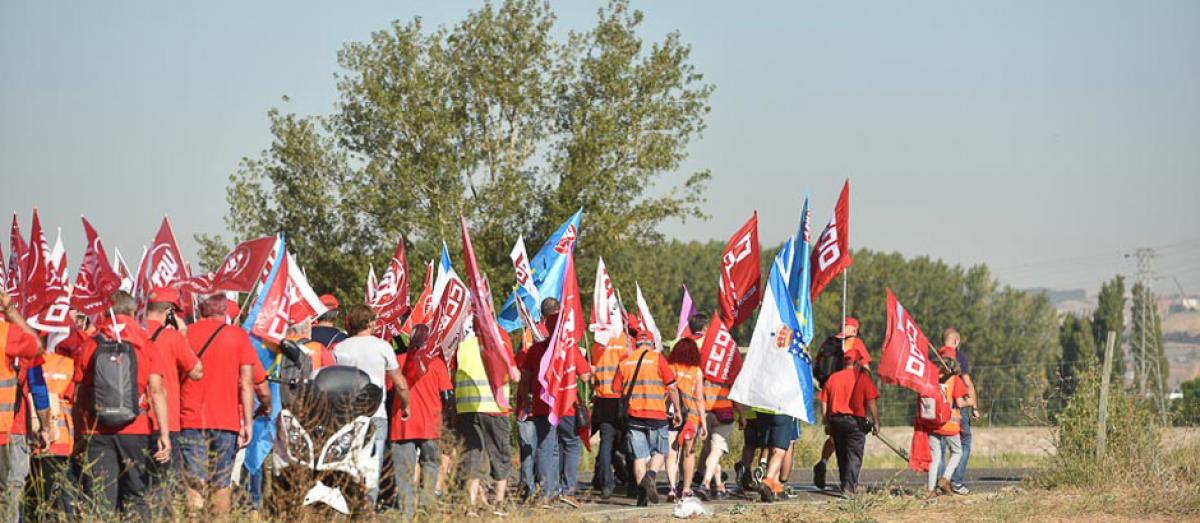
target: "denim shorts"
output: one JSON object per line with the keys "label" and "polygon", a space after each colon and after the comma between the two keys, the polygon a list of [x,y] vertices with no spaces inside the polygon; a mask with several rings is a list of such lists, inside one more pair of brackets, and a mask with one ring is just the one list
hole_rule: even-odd
{"label": "denim shorts", "polygon": [[231,483],[234,460],[237,450],[237,432],[218,430],[185,429],[180,432],[179,441],[184,473],[188,479],[205,483],[208,487],[218,489],[229,487]]}
{"label": "denim shorts", "polygon": [[654,454],[667,455],[669,447],[668,427],[665,425],[655,428],[633,425],[629,429],[629,443],[630,449],[635,459],[648,459]]}

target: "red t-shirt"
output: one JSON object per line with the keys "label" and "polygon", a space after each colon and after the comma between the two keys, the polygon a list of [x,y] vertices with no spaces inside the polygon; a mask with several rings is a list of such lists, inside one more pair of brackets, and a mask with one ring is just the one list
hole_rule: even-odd
{"label": "red t-shirt", "polygon": [[[634,379],[632,375],[636,370],[639,374],[637,377],[638,381],[644,380],[645,364],[643,360],[643,368],[639,372],[636,366],[631,367],[627,370],[624,361],[637,360],[648,349],[637,349],[619,364],[613,383],[613,390],[623,390],[626,379]],[[676,375],[665,357],[660,353],[651,351],[645,358],[648,360],[657,356],[657,374],[665,388],[675,383]],[[630,409],[628,414],[632,417],[647,419],[667,420],[665,404],[661,411],[651,410]],[[632,374],[627,378],[626,373]]]}
{"label": "red t-shirt", "polygon": [[182,429],[211,429],[237,432],[241,428],[240,405],[238,386],[241,365],[248,365],[257,369],[255,381],[259,382],[257,375],[263,373],[262,366],[246,332],[239,327],[225,324],[223,318],[204,318],[188,327],[187,341],[199,354],[206,342],[219,327],[225,325],[199,357],[204,369],[204,376],[200,381],[187,380],[182,383],[180,389],[180,425]]}
{"label": "red t-shirt", "polygon": [[[18,390],[27,390],[25,385],[26,375],[26,369],[41,364],[40,358],[36,358],[39,350],[36,338],[10,323],[6,337],[3,357],[5,357],[10,368],[21,368],[17,373],[18,379]],[[25,414],[25,401],[21,398],[17,398],[13,423],[10,429],[10,433],[24,435],[26,431]],[[0,445],[7,444],[9,440],[9,433],[4,433],[0,433]],[[15,364],[19,359],[20,365]]]}
{"label": "red t-shirt", "polygon": [[879,399],[880,395],[869,374],[856,372],[853,367],[847,367],[830,375],[825,386],[819,393],[819,399],[829,406],[829,414],[846,414],[861,417],[866,417],[866,401]]}
{"label": "red t-shirt", "polygon": [[[148,385],[149,375],[164,375],[158,356],[160,350],[150,341],[149,336],[133,318],[120,314],[116,318],[116,324],[123,325],[119,338],[128,343],[134,348],[137,359],[137,387],[141,394],[138,400],[143,412],[132,423],[118,429],[96,427],[95,422],[91,420],[88,406],[91,402],[92,384],[92,364],[98,343],[93,339],[88,339],[83,342],[74,361],[77,404],[83,406],[82,414],[84,427],[78,428],[85,434],[111,434],[148,435],[152,433],[152,426],[150,418],[151,403],[149,397]],[[104,319],[98,326],[99,332],[111,340],[119,339],[110,320]]]}
{"label": "red t-shirt", "polygon": [[848,354],[852,355],[857,359],[862,362],[864,366],[869,366],[872,360],[868,350],[860,338],[854,337],[848,342],[844,342],[843,348],[844,354]]}
{"label": "red t-shirt", "polygon": [[[415,383],[410,383],[409,402],[409,420],[401,420],[400,401],[392,401],[390,416],[390,441],[415,440],[435,440],[441,437],[441,412],[442,406],[441,395],[443,391],[453,390],[453,386],[442,358],[435,358],[430,362],[427,372],[419,377]],[[404,366],[407,354],[402,354],[397,356],[400,367]]]}
{"label": "red t-shirt", "polygon": [[[551,408],[541,397],[543,389],[539,376],[541,361],[549,345],[549,339],[535,344],[528,349],[522,363],[522,373],[528,375],[530,380],[533,399],[532,416],[546,416],[550,414]],[[591,366],[578,348],[573,348],[569,356],[573,358],[577,375],[588,374],[592,372]],[[575,406],[573,405],[562,415],[570,416],[575,414]]]}
{"label": "red t-shirt", "polygon": [[158,357],[164,370],[163,381],[166,392],[169,415],[169,431],[174,432],[180,431],[180,395],[181,379],[187,379],[186,375],[194,368],[199,361],[187,340],[180,332],[172,328],[163,328],[162,324],[156,321],[147,321],[147,331],[152,337],[155,332],[160,332],[154,342],[159,350]]}

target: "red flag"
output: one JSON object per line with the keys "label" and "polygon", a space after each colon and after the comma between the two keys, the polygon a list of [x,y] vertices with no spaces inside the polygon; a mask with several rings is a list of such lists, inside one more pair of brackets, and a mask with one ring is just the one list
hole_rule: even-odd
{"label": "red flag", "polygon": [[287,295],[287,315],[288,323],[292,325],[305,322],[323,314],[329,310],[320,300],[318,296],[309,283],[303,271],[299,268],[294,255],[288,252],[286,262],[286,270],[287,282],[285,291]]}
{"label": "red flag", "polygon": [[[151,291],[156,288],[169,287],[188,278],[189,274],[168,219],[165,215],[151,247],[143,258],[139,266],[137,281],[139,311],[143,311],[147,303],[148,297]],[[185,302],[185,308],[190,305],[190,299],[184,299],[180,300]]]}
{"label": "red flag", "polygon": [[87,241],[87,245],[75,283],[71,303],[74,308],[89,316],[100,314],[111,305],[111,294],[120,288],[121,280],[112,269],[98,234],[86,219],[82,218],[83,225]]}
{"label": "red flag", "polygon": [[269,288],[259,290],[264,295],[262,305],[254,322],[250,329],[250,333],[268,342],[277,344],[286,337],[287,328],[289,323],[289,295],[288,288],[289,254],[285,251],[282,255],[281,264]]}
{"label": "red flag", "polygon": [[27,317],[36,316],[47,304],[50,297],[47,293],[47,270],[46,256],[49,251],[42,228],[37,210],[35,207],[33,213],[30,238],[28,247],[24,252],[21,262],[22,270],[22,290],[21,311]]}
{"label": "red flag", "polygon": [[722,255],[722,268],[719,281],[719,305],[722,319],[731,329],[750,318],[762,298],[761,281],[760,249],[758,239],[757,212],[731,237]]}
{"label": "red flag", "polygon": [[509,410],[507,398],[503,391],[507,384],[510,376],[515,380],[515,366],[511,352],[500,336],[500,330],[496,322],[491,293],[486,277],[480,271],[465,219],[461,214],[460,219],[467,279],[471,294],[473,306],[473,322],[475,334],[479,337],[482,362],[494,397],[502,410]]}
{"label": "red flag", "polygon": [[0,245],[0,290],[7,290],[8,285],[7,262],[3,254],[2,242]]}
{"label": "red flag", "polygon": [[878,370],[879,376],[883,382],[902,386],[915,391],[924,396],[935,397],[939,394],[938,380],[938,372],[928,357],[928,340],[889,288],[887,292],[887,305],[888,325]]}
{"label": "red flag", "polygon": [[551,408],[549,419],[552,425],[557,426],[561,418],[567,415],[577,400],[577,371],[572,351],[578,351],[585,327],[572,250],[568,255],[561,298],[561,310],[550,343],[540,363],[538,378],[543,386],[542,398]]}
{"label": "red flag", "polygon": [[814,303],[827,285],[843,270],[851,265],[852,261],[848,243],[849,233],[849,179],[844,184],[836,205],[834,214],[814,245],[811,257],[812,278],[810,290],[811,298]]}
{"label": "red flag", "polygon": [[406,336],[411,336],[415,325],[428,323],[433,313],[432,293],[434,269],[434,263],[431,259],[427,266],[427,271],[422,290],[410,314],[401,328],[401,332]]}
{"label": "red flag", "polygon": [[407,262],[403,237],[398,243],[394,254],[390,261],[387,269],[375,287],[375,301],[370,305],[375,309],[377,316],[377,323],[383,330],[382,334],[385,339],[390,340],[401,331],[400,319],[410,308],[408,292],[408,281]]}
{"label": "red flag", "polygon": [[259,280],[273,253],[277,238],[273,236],[268,236],[241,243],[234,248],[217,271],[208,275],[190,278],[181,282],[181,288],[201,294],[206,294],[218,291],[243,292],[250,292]]}
{"label": "red flag", "polygon": [[735,341],[718,314],[714,313],[705,332],[701,355],[704,377],[710,381],[721,383],[731,383],[733,377],[732,370],[735,356],[739,352]]}
{"label": "red flag", "polygon": [[21,263],[27,246],[23,237],[20,231],[17,214],[14,211],[12,222],[10,240],[11,251],[8,266],[8,279],[6,287],[6,291],[10,296],[14,303],[21,304],[21,298],[23,282]]}
{"label": "red flag", "polygon": [[445,281],[440,299],[430,323],[431,328],[430,349],[436,354],[440,354],[446,362],[449,368],[453,368],[458,346],[467,336],[464,328],[465,320],[469,317],[471,304],[469,290],[452,270],[444,274]]}
{"label": "red flag", "polygon": [[[40,303],[36,306],[30,306],[26,312],[29,323],[32,327],[42,332],[69,333],[71,323],[69,318],[70,300],[64,279],[65,272],[56,270],[57,265],[48,259],[49,249],[35,208],[33,227],[31,231],[30,260],[36,252],[40,252],[39,260],[31,261],[38,265],[35,270],[25,267],[28,277],[34,279],[26,285],[27,296],[33,296],[27,289],[35,289],[40,295]],[[65,263],[65,252],[63,252],[61,261]]]}

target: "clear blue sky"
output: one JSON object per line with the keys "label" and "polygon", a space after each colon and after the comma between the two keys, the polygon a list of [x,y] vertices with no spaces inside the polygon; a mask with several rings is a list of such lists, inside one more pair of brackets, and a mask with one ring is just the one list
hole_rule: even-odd
{"label": "clear blue sky", "polygon": [[[763,241],[773,245],[793,230],[805,189],[814,195],[815,221],[824,224],[843,178],[852,177],[852,245],[913,255],[927,254],[956,263],[987,262],[1002,280],[1017,286],[1085,287],[1094,293],[1100,279],[1134,268],[1121,254],[1139,246],[1165,246],[1159,271],[1179,278],[1192,294],[1200,291],[1200,1],[1115,2],[676,2],[634,2],[647,13],[644,36],[654,40],[677,28],[693,47],[693,61],[715,87],[708,132],[693,146],[684,170],[712,168],[707,222],[664,225],[664,233],[684,239],[724,238],[757,208]],[[335,101],[335,54],[344,42],[364,39],[393,20],[422,16],[428,27],[457,22],[473,3],[305,2],[108,3],[3,2],[0,16],[0,210],[17,209],[27,233],[30,207],[37,204],[50,231],[61,225],[73,267],[84,245],[77,216],[87,214],[108,243],[133,257],[152,236],[163,213],[170,213],[187,255],[195,251],[192,232],[223,232],[225,181],[243,156],[256,154],[270,142],[265,111],[290,96],[284,108],[302,114],[329,114]],[[556,6],[559,33],[591,26],[599,2],[571,2]]]}

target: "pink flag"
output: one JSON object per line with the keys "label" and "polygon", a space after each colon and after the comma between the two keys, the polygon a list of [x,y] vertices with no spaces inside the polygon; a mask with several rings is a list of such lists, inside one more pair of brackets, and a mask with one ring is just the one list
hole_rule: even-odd
{"label": "pink flag", "polygon": [[677,330],[676,339],[681,339],[686,334],[690,336],[691,332],[687,322],[692,316],[696,314],[696,310],[686,284],[683,285],[683,294],[678,325]]}

